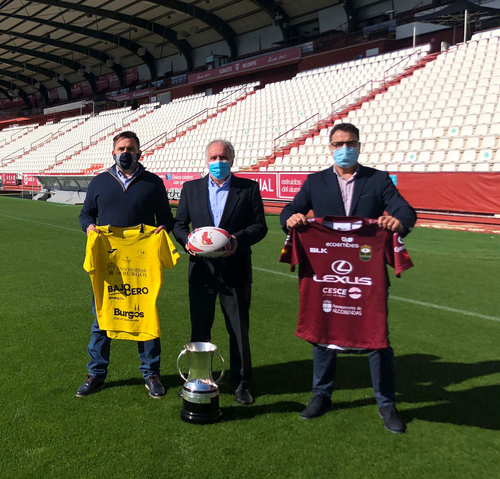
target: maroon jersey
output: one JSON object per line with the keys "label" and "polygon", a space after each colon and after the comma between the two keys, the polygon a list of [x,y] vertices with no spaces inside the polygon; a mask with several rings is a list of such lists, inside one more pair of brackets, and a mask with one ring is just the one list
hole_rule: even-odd
{"label": "maroon jersey", "polygon": [[279,261],[290,263],[292,272],[299,263],[299,315],[296,335],[312,343],[333,344],[346,348],[382,349],[388,347],[387,302],[389,281],[386,264],[393,266],[397,275],[413,266],[400,236],[379,227],[376,220],[353,217],[330,217],[309,219],[307,225],[292,229],[286,241]]}

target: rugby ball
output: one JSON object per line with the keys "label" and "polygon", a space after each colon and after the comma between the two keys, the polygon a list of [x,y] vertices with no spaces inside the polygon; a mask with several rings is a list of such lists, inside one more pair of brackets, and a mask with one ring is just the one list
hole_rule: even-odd
{"label": "rugby ball", "polygon": [[213,258],[221,257],[225,252],[230,250],[232,245],[231,236],[228,232],[220,228],[214,227],[202,227],[192,231],[188,237],[187,244],[190,250],[198,256]]}

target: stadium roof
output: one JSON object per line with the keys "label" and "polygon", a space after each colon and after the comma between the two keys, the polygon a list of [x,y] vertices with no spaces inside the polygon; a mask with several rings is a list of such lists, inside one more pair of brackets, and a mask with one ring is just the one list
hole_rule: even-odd
{"label": "stadium roof", "polygon": [[500,9],[488,7],[483,5],[479,5],[466,0],[456,0],[456,1],[447,6],[437,10],[433,13],[422,16],[418,16],[417,19],[420,22],[426,22],[436,24],[451,26],[463,24],[465,19],[465,11],[467,11],[468,19],[469,22],[482,17],[493,16],[500,16]]}
{"label": "stadium roof", "polygon": [[68,75],[74,81],[87,79],[93,87],[97,76],[115,71],[121,79],[123,69],[144,64],[150,69],[152,79],[156,78],[155,60],[177,54],[184,55],[189,71],[193,66],[193,49],[221,41],[227,44],[231,58],[236,58],[238,54],[235,38],[239,35],[273,25],[281,29],[286,39],[290,22],[342,2],[335,0],[186,0],[150,0],[146,1],[128,0],[40,0],[36,1],[16,0],[0,0],[0,96],[24,96],[38,89],[45,96],[48,88],[63,86],[69,91]]}

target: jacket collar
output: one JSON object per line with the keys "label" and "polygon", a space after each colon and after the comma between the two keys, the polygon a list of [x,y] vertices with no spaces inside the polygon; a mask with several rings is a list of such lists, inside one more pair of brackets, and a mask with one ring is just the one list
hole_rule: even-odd
{"label": "jacket collar", "polygon": [[[110,167],[107,171],[113,176],[116,178],[118,178],[117,170],[117,166],[115,163],[114,165]],[[145,167],[139,162],[138,164],[136,176],[140,174],[141,172],[145,170]]]}

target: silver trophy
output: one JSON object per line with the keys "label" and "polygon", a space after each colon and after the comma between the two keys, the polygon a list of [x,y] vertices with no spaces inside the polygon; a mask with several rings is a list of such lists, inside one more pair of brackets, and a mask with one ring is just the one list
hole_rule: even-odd
{"label": "silver trophy", "polygon": [[[222,414],[219,404],[219,389],[217,384],[223,376],[225,369],[225,363],[223,358],[217,351],[217,346],[209,342],[192,342],[185,345],[183,350],[179,355],[177,361],[177,367],[180,375],[185,382],[182,388],[183,408],[181,411],[181,419],[187,422],[202,424],[216,422],[221,419]],[[221,371],[218,379],[214,381],[212,374],[213,357],[214,353],[218,355],[221,361]],[[183,374],[180,367],[180,358],[187,354],[189,361],[189,371],[187,379]]]}

